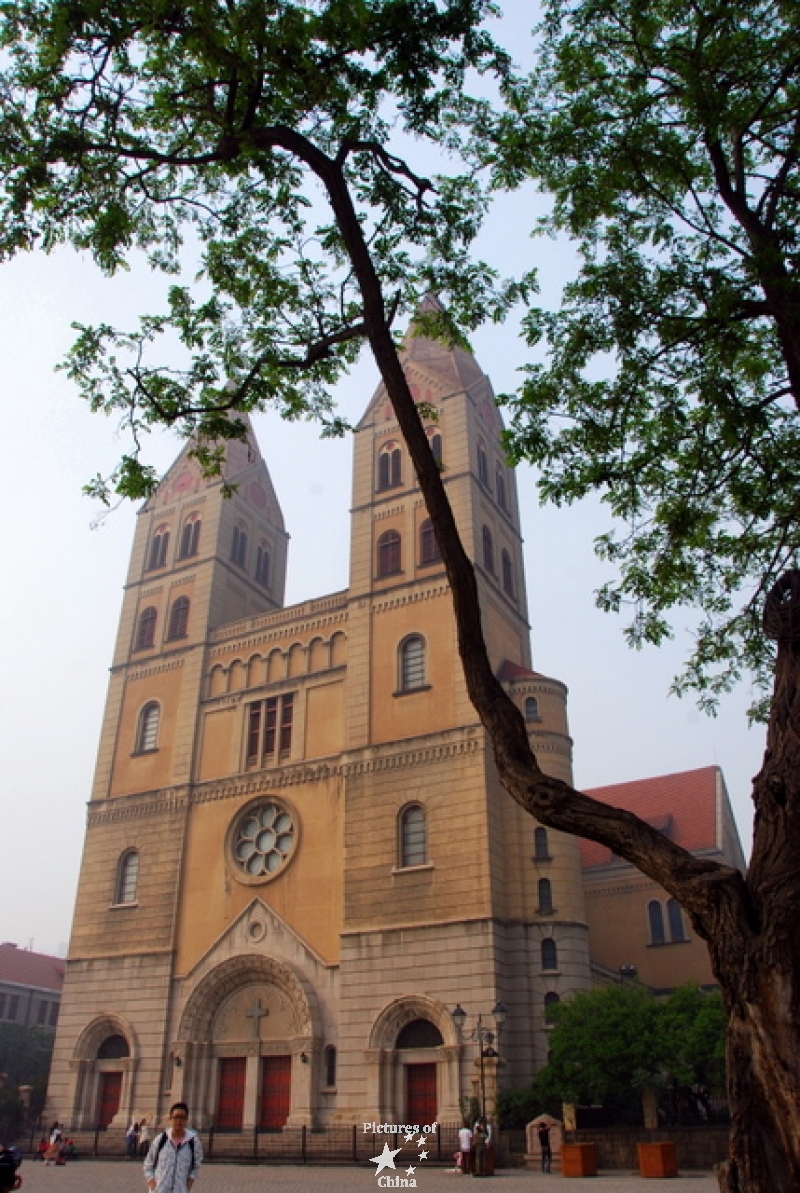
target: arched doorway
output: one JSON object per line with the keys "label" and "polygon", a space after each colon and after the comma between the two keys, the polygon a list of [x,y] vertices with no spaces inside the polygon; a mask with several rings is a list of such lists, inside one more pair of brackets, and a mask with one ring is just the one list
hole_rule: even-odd
{"label": "arched doorway", "polygon": [[395,1045],[404,1074],[405,1098],[405,1121],[411,1124],[431,1124],[438,1119],[437,1059],[427,1059],[432,1054],[429,1050],[442,1048],[444,1042],[440,1031],[429,1019],[418,1018],[407,1023],[399,1032]]}
{"label": "arched doorway", "polygon": [[389,1121],[423,1125],[438,1121],[456,1121],[459,1116],[459,1059],[461,1049],[450,1014],[445,1006],[423,996],[409,996],[389,1004],[376,1019],[370,1034],[370,1049],[368,1053],[368,1097],[372,1105],[379,1107],[379,1116]]}
{"label": "arched doorway", "polygon": [[207,974],[189,998],[181,1022],[178,1041],[173,1046],[174,1063],[171,1097],[187,1099],[194,1108],[194,1123],[228,1132],[256,1128],[268,1131],[312,1123],[312,1092],[321,1080],[321,1035],[316,1025],[316,1000],[310,987],[288,965],[260,956],[232,958]]}
{"label": "arched doorway", "polygon": [[72,1123],[77,1128],[102,1127],[126,1125],[130,1118],[134,1095],[133,1080],[136,1064],[133,1029],[115,1016],[101,1016],[88,1025],[77,1042],[71,1066],[72,1074],[72,1090],[70,1100],[73,1108]]}

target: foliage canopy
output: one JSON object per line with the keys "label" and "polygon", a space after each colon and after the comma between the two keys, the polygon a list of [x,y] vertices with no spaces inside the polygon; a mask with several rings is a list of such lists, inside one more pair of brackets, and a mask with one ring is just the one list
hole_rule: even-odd
{"label": "foliage canopy", "polygon": [[800,9],[784,0],[702,0],[689,6],[672,0],[548,0],[540,31],[541,53],[533,76],[511,88],[494,167],[503,186],[533,176],[555,201],[540,230],[569,234],[581,251],[578,276],[565,286],[558,311],[531,310],[525,323],[529,343],[545,347],[546,362],[532,366],[513,405],[512,451],[542,467],[541,496],[560,504],[598,492],[624,528],[602,535],[595,547],[619,574],[597,594],[601,607],[632,610],[627,634],[632,644],[657,643],[670,633],[670,614],[682,606],[702,611],[693,655],[676,687],[695,686],[708,708],[748,668],[766,687],[774,655],[758,624],[762,598],[784,569],[797,564],[800,541],[800,483],[796,462],[800,445]]}

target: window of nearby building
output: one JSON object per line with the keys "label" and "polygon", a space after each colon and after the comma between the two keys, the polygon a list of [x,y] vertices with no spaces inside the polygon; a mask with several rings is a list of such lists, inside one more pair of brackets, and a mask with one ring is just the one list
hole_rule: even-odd
{"label": "window of nearby building", "polygon": [[547,829],[541,826],[534,829],[534,856],[536,860],[549,860],[550,856]]}
{"label": "window of nearby building", "polygon": [[160,716],[160,705],[156,702],[148,702],[140,713],[136,743],[136,752],[148,752],[156,749],[157,745]]}
{"label": "window of nearby building", "polygon": [[662,904],[658,900],[653,900],[648,903],[648,916],[650,935],[650,941],[651,945],[662,945],[666,943]]}
{"label": "window of nearby building", "polygon": [[684,925],[681,909],[678,903],[673,899],[667,900],[667,916],[670,932],[670,939],[674,942],[681,942],[686,940]]}
{"label": "window of nearby building", "polygon": [[546,878],[541,878],[538,882],[538,911],[540,915],[549,915],[553,913],[552,889],[550,880]]}
{"label": "window of nearby building", "polygon": [[426,832],[425,813],[423,807],[418,804],[412,804],[402,810],[399,820],[399,863],[402,868],[426,864]]}
{"label": "window of nearby building", "polygon": [[265,588],[269,588],[270,582],[270,554],[266,542],[262,541],[257,548],[255,576],[256,582]]}
{"label": "window of nearby building", "polygon": [[381,451],[378,461],[378,491],[398,487],[402,484],[401,450],[396,443],[388,443]]}
{"label": "window of nearby building", "polygon": [[425,646],[423,638],[419,635],[411,635],[401,643],[399,653],[399,690],[405,693],[425,686]]}
{"label": "window of nearby building", "polygon": [[19,1010],[19,996],[15,994],[10,996],[8,1002],[8,1010],[7,1017],[11,1022],[16,1022]]}
{"label": "window of nearby building", "polygon": [[401,535],[396,531],[390,530],[383,533],[378,539],[377,548],[378,557],[377,562],[377,575],[381,578],[400,573],[401,569]]}
{"label": "window of nearby building", "polygon": [[170,533],[168,525],[162,524],[156,528],[151,543],[147,566],[147,570],[154,570],[165,566],[169,541]]}
{"label": "window of nearby building", "polygon": [[184,524],[181,537],[178,559],[184,559],[198,555],[199,539],[201,524],[201,519],[199,514],[194,513],[189,516]]}
{"label": "window of nearby building", "polygon": [[509,552],[504,548],[501,553],[501,566],[503,590],[509,597],[514,598],[514,578],[512,562]]}
{"label": "window of nearby building", "polygon": [[489,573],[494,574],[494,563],[493,540],[491,532],[485,524],[482,529],[482,540],[483,562],[485,568]]}
{"label": "window of nearby building", "polygon": [[496,492],[498,505],[505,511],[507,511],[507,502],[505,478],[501,466],[497,464],[496,473]]}
{"label": "window of nearby building", "polygon": [[247,530],[243,523],[238,523],[234,526],[230,560],[236,565],[242,568],[246,568],[248,540]]}
{"label": "window of nearby building", "polygon": [[50,1004],[50,1009],[49,1022],[48,1026],[55,1027],[57,1023],[59,1011],[59,1005],[56,1001]]}
{"label": "window of nearby building", "polygon": [[47,1017],[50,1004],[44,1001],[39,1001],[38,1008],[37,1021],[39,1025],[46,1025]]}
{"label": "window of nearby building", "polygon": [[0,993],[0,1019],[5,1019],[5,1014],[7,997],[5,993]]}
{"label": "window of nearby building", "polygon": [[131,904],[136,902],[139,867],[139,854],[134,848],[124,852],[119,859],[116,878],[114,903],[118,905],[123,904]]}
{"label": "window of nearby building", "polygon": [[551,938],[544,938],[541,943],[541,962],[543,970],[555,970],[558,968],[557,957],[557,948],[555,940]]}
{"label": "window of nearby building", "polygon": [[246,732],[246,766],[251,767],[273,765],[291,754],[294,713],[294,693],[286,693],[250,704],[247,711]]}
{"label": "window of nearby building", "polygon": [[327,1045],[324,1051],[324,1083],[327,1088],[335,1087],[336,1083],[336,1074],[337,1052],[336,1048],[332,1045]]}
{"label": "window of nearby building", "polygon": [[489,483],[488,466],[488,460],[485,446],[482,440],[479,440],[477,446],[477,453],[478,473],[479,479],[483,485],[488,487]]}
{"label": "window of nearby building", "polygon": [[190,604],[188,597],[182,596],[174,601],[170,612],[167,639],[171,640],[186,637],[188,630],[188,619]]}
{"label": "window of nearby building", "polygon": [[525,704],[525,717],[526,721],[536,721],[540,720],[537,697],[526,697]]}
{"label": "window of nearby building", "polygon": [[154,647],[157,616],[157,611],[155,607],[149,606],[142,611],[139,618],[136,637],[136,642],[135,649],[140,650]]}
{"label": "window of nearby building", "polygon": [[420,565],[426,565],[441,561],[441,555],[437,538],[431,520],[426,518],[420,525]]}

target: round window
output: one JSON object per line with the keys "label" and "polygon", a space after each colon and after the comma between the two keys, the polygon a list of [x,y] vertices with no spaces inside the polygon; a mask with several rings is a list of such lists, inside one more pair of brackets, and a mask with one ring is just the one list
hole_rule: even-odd
{"label": "round window", "polygon": [[276,875],[288,862],[295,848],[298,835],[296,817],[284,804],[273,799],[260,799],[246,807],[233,822],[229,842],[229,852],[240,879],[253,882],[263,881]]}

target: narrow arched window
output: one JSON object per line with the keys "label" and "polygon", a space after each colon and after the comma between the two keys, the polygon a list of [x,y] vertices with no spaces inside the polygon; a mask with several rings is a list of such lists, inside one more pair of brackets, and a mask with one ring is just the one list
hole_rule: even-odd
{"label": "narrow arched window", "polygon": [[139,650],[153,647],[155,639],[155,632],[157,617],[157,612],[155,607],[149,606],[142,611],[139,618],[137,629],[135,650]]}
{"label": "narrow arched window", "polygon": [[171,640],[186,637],[188,630],[188,619],[190,604],[188,597],[183,596],[176,599],[173,604],[170,613],[167,638]]}
{"label": "narrow arched window", "polygon": [[385,446],[381,452],[378,462],[378,490],[400,487],[402,478],[401,455],[400,448],[394,442]]}
{"label": "narrow arched window", "polygon": [[537,721],[540,719],[539,714],[537,697],[526,697],[525,704],[525,717],[526,721]]}
{"label": "narrow arched window", "polygon": [[248,540],[247,532],[245,526],[241,523],[237,523],[234,527],[230,560],[238,566],[244,568],[246,567]]}
{"label": "narrow arched window", "polygon": [[496,493],[498,505],[505,511],[507,511],[507,503],[505,478],[500,466],[498,465],[496,471]]}
{"label": "narrow arched window", "polygon": [[482,529],[482,540],[483,562],[485,568],[489,573],[494,574],[494,563],[493,540],[491,532],[488,527],[484,525]]}
{"label": "narrow arched window", "polygon": [[336,1073],[337,1051],[333,1045],[327,1045],[324,1051],[324,1083],[327,1088],[333,1088],[336,1084]]}
{"label": "narrow arched window", "polygon": [[165,523],[156,528],[151,542],[149,555],[148,559],[147,570],[153,570],[165,566],[170,534],[169,528]]}
{"label": "narrow arched window", "polygon": [[509,597],[514,598],[514,579],[513,568],[509,552],[504,548],[501,553],[501,560],[502,582],[504,591]]}
{"label": "narrow arched window", "polygon": [[148,702],[140,712],[136,744],[136,752],[147,752],[157,749],[159,724],[160,720],[160,705],[156,702]]}
{"label": "narrow arched window", "polygon": [[544,938],[541,943],[541,961],[543,970],[555,970],[558,968],[557,957],[557,948],[555,940],[551,938]]}
{"label": "narrow arched window", "polygon": [[179,555],[179,559],[183,559],[195,556],[198,552],[199,542],[199,537],[201,526],[201,520],[199,514],[191,514],[184,524],[181,536]]}
{"label": "narrow arched window", "polygon": [[136,902],[139,868],[139,854],[134,848],[123,853],[118,862],[115,889],[115,904],[129,904]]}
{"label": "narrow arched window", "polygon": [[550,856],[549,852],[548,835],[546,828],[542,827],[537,827],[534,831],[534,857],[538,860],[548,860]]}
{"label": "narrow arched window", "polygon": [[671,941],[676,942],[684,941],[686,937],[681,909],[677,901],[670,898],[667,902],[667,916],[669,925]]}
{"label": "narrow arched window", "polygon": [[663,945],[665,942],[665,933],[662,904],[657,900],[653,900],[648,903],[648,916],[650,935],[650,941],[651,945]]}
{"label": "narrow arched window", "polygon": [[539,914],[544,915],[552,914],[553,910],[552,889],[550,879],[543,878],[538,881],[538,910]]}
{"label": "narrow arched window", "polygon": [[418,804],[407,806],[401,813],[399,824],[399,863],[402,868],[426,864],[426,830],[424,809]]}
{"label": "narrow arched window", "polygon": [[553,1015],[553,1010],[560,1002],[560,998],[558,994],[554,992],[547,992],[544,997],[544,1001],[545,1019],[547,1023],[552,1023]]}
{"label": "narrow arched window", "polygon": [[420,526],[420,561],[421,565],[430,564],[441,561],[441,555],[437,538],[432,523],[430,519],[425,519]]}
{"label": "narrow arched window", "polygon": [[256,582],[265,588],[268,588],[270,583],[270,557],[268,548],[266,542],[262,540],[257,549],[255,576]]}
{"label": "narrow arched window", "polygon": [[379,578],[401,573],[401,536],[397,531],[389,530],[379,537],[377,547],[378,556],[377,563],[377,573]]}
{"label": "narrow arched window", "polygon": [[438,431],[429,429],[427,432],[431,451],[437,464],[441,470],[443,461],[442,450],[442,436]]}
{"label": "narrow arched window", "polygon": [[399,682],[400,691],[406,692],[423,687],[425,683],[425,646],[423,638],[418,635],[412,635],[404,640],[400,647],[400,669]]}
{"label": "narrow arched window", "polygon": [[488,467],[488,461],[485,446],[482,440],[479,440],[477,446],[477,453],[478,475],[482,484],[488,487],[489,482]]}

